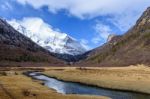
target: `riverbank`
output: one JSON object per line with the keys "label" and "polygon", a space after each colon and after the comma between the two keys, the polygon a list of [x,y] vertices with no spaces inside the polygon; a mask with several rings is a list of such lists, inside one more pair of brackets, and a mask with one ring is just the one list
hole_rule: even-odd
{"label": "riverbank", "polygon": [[69,81],[82,83],[84,84],[97,86],[107,88],[125,90],[133,91],[137,92],[141,92],[150,94],[150,88],[149,83],[150,85],[150,68],[145,66],[139,65],[139,66],[119,67],[101,67],[103,68],[95,67],[88,67],[84,68],[76,67],[29,67],[25,68],[21,67],[15,67],[9,68],[11,67],[5,68],[0,68],[0,99],[51,99],[107,99],[107,97],[97,96],[92,96],[72,95],[64,95],[60,94],[53,90],[48,88],[48,87],[42,85],[41,82],[32,79],[24,75],[22,75],[22,72],[31,71],[39,71],[51,77],[54,77],[65,81]]}
{"label": "riverbank", "polygon": [[145,93],[150,94],[150,85],[149,87],[150,81],[150,68],[146,66],[140,65],[136,66],[122,67],[97,68],[60,68],[56,68],[50,69],[44,72],[44,74],[48,75],[48,76],[56,78],[62,80],[66,81],[77,82],[89,85],[99,86],[100,87],[113,89],[131,91]]}
{"label": "riverbank", "polygon": [[22,75],[22,71],[13,71],[9,70],[11,71],[0,71],[0,99],[108,99],[107,97],[99,96],[89,96],[83,95],[85,96],[79,95],[64,95],[60,94],[53,90],[48,88],[49,87],[44,86],[40,83],[43,83],[36,80],[34,80],[24,75]]}

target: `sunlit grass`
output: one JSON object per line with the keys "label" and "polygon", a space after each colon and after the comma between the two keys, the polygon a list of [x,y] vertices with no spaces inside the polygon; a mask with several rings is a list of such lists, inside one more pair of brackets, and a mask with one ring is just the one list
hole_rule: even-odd
{"label": "sunlit grass", "polygon": [[60,94],[55,91],[50,89],[47,87],[40,84],[42,82],[37,81],[23,75],[22,76],[22,72],[18,71],[6,71],[4,72],[0,72],[0,99],[107,99],[106,97],[96,96],[88,96],[72,95],[64,95]]}
{"label": "sunlit grass", "polygon": [[78,82],[90,85],[94,85],[96,86],[108,88],[115,89],[127,90],[134,91],[142,92],[146,93],[150,93],[150,85],[149,87],[150,81],[150,68],[142,65],[137,65],[139,66],[120,67],[122,68],[116,67],[110,68],[77,68],[71,69],[73,68],[67,68],[63,70],[53,70],[45,71],[45,74],[51,76],[51,77],[55,77],[62,80],[69,81]]}

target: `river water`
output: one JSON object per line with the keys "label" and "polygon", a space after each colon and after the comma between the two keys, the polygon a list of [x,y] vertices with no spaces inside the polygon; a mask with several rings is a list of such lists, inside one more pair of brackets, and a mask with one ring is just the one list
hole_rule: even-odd
{"label": "river water", "polygon": [[44,83],[44,85],[55,90],[59,93],[64,94],[75,94],[86,95],[84,94],[89,95],[96,95],[105,96],[109,97],[113,99],[150,99],[150,95],[139,93],[132,92],[120,91],[113,90],[109,89],[105,89],[103,88],[90,86],[78,83],[68,82],[63,81],[53,78],[48,77],[42,74],[36,72],[32,73],[31,73],[28,75],[35,79],[42,80]]}

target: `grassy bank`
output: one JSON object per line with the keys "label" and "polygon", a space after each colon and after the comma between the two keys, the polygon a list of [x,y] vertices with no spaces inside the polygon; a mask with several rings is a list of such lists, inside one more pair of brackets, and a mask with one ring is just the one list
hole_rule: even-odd
{"label": "grassy bank", "polygon": [[40,84],[42,82],[39,82],[23,75],[22,74],[20,71],[0,71],[0,99],[108,99],[108,98],[100,96],[89,96],[73,95],[64,95],[60,94],[55,91],[48,88]]}
{"label": "grassy bank", "polygon": [[67,81],[78,82],[90,85],[94,85],[96,86],[114,89],[127,90],[139,92],[148,93],[150,94],[150,85],[149,87],[150,81],[150,68],[145,66],[140,66],[120,67],[122,68],[116,67],[102,68],[90,67],[86,68],[72,67],[39,67],[17,68],[19,67],[7,68],[0,68],[0,99],[107,99],[107,97],[97,96],[92,96],[72,95],[64,95],[60,94],[55,91],[48,88],[40,84],[41,82],[32,79],[23,75],[22,76],[22,71],[26,71],[31,70],[35,71],[36,70],[41,71],[45,74],[52,77]]}
{"label": "grassy bank", "polygon": [[67,81],[78,82],[85,84],[98,86],[101,87],[114,89],[132,91],[146,93],[150,94],[150,85],[149,87],[150,81],[150,68],[145,66],[140,65],[138,66],[134,66],[124,67],[118,68],[120,67],[104,68],[56,68],[50,69],[46,71],[45,70],[45,74],[51,77],[54,77],[58,79]]}

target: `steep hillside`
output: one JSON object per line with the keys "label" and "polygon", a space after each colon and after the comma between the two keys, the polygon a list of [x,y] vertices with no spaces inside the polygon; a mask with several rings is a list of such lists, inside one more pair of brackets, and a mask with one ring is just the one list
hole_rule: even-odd
{"label": "steep hillside", "polygon": [[102,46],[91,51],[86,54],[86,59],[83,60],[79,62],[79,64],[85,66],[85,65],[92,66],[124,66],[138,64],[150,64],[150,6],[143,14],[136,23],[134,27],[133,27],[125,34],[121,36],[115,36],[111,38],[111,40]]}
{"label": "steep hillside", "polygon": [[11,62],[20,62],[18,63],[25,62],[40,63],[57,64],[63,64],[63,62],[56,58],[49,54],[52,54],[50,53],[46,50],[35,43],[28,38],[23,35],[10,26],[7,22],[1,19],[0,20],[0,65],[5,65],[3,64],[7,63],[7,65],[12,65],[8,63]]}

